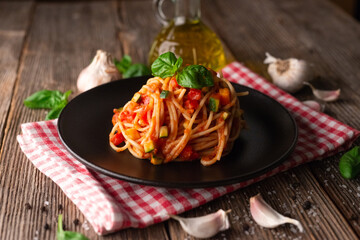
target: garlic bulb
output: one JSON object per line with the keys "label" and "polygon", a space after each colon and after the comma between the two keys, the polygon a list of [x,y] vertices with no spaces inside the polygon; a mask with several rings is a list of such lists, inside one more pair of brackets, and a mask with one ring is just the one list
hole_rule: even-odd
{"label": "garlic bulb", "polygon": [[340,94],[340,89],[334,90],[320,90],[316,89],[313,85],[307,82],[304,82],[304,84],[310,86],[314,95],[314,96],[323,101],[328,102],[335,101],[339,98]]}
{"label": "garlic bulb", "polygon": [[288,59],[284,60],[278,59],[272,56],[268,53],[266,53],[266,58],[264,61],[265,64],[269,64],[268,68],[268,72],[272,79],[274,84],[280,88],[288,92],[293,93],[299,90],[303,87],[303,81],[309,81],[312,76],[311,70],[309,66],[306,61],[293,58]]}
{"label": "garlic bulb", "polygon": [[270,206],[265,202],[260,194],[250,198],[250,211],[252,216],[256,223],[263,227],[270,228],[274,228],[278,226],[286,223],[290,223],[296,225],[299,229],[300,232],[303,232],[303,228],[300,222],[294,219],[289,218],[282,215],[277,212]]}
{"label": "garlic bulb", "polygon": [[221,209],[216,212],[211,214],[199,217],[191,218],[183,218],[176,215],[168,215],[172,218],[179,221],[184,231],[193,236],[199,238],[209,238],[215,235],[221,231],[227,230],[230,226],[227,214],[232,210],[225,211]]}
{"label": "garlic bulb", "polygon": [[113,61],[113,57],[108,53],[102,50],[97,50],[96,55],[90,65],[83,69],[80,73],[77,80],[77,87],[80,92],[83,92],[88,90],[99,85],[115,80],[120,79],[120,74],[115,66]]}

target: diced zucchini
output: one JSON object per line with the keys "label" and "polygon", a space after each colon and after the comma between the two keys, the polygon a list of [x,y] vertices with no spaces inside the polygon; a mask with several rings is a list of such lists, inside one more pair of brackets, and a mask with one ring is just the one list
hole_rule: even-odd
{"label": "diced zucchini", "polygon": [[209,107],[210,111],[217,112],[219,109],[219,103],[220,103],[219,99],[211,97],[210,96],[209,103]]}
{"label": "diced zucchini", "polygon": [[137,92],[138,93],[135,93],[131,101],[136,102],[134,103],[138,103],[139,102],[141,98],[141,94]]}
{"label": "diced zucchini", "polygon": [[155,165],[157,165],[162,164],[162,163],[164,160],[165,159],[161,156],[156,154],[152,154],[151,159],[151,163]]}
{"label": "diced zucchini", "polygon": [[140,135],[138,131],[134,128],[129,128],[131,129],[127,129],[125,132],[125,136],[126,135],[133,140],[139,139],[140,137]]}
{"label": "diced zucchini", "polygon": [[223,112],[222,117],[225,121],[230,115],[230,112],[225,112],[227,111]]}
{"label": "diced zucchini", "polygon": [[148,153],[154,150],[155,148],[154,142],[150,140],[151,141],[149,141],[145,143],[144,144],[144,149],[145,153]]}
{"label": "diced zucchini", "polygon": [[160,128],[160,132],[159,137],[162,138],[167,138],[168,136],[168,127],[166,126],[161,126]]}
{"label": "diced zucchini", "polygon": [[166,90],[162,90],[162,92],[160,94],[160,98],[165,99],[169,96],[170,92],[171,91]]}

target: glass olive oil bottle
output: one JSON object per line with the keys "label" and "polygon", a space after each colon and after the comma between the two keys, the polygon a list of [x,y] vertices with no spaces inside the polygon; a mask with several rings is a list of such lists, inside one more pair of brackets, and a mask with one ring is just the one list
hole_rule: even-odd
{"label": "glass olive oil bottle", "polygon": [[215,70],[219,70],[226,65],[226,60],[223,48],[220,40],[215,33],[200,20],[200,0],[175,0],[175,17],[171,20],[165,19],[161,7],[161,1],[154,1],[158,11],[158,17],[164,25],[165,25],[156,38],[153,43],[149,55],[149,63],[151,64],[161,54],[169,51],[174,52],[177,57],[181,56],[184,60],[184,64],[197,64],[209,67]]}

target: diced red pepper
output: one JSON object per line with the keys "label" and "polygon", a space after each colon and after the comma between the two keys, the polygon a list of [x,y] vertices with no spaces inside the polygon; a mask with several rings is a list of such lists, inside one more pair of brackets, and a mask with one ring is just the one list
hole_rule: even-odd
{"label": "diced red pepper", "polygon": [[179,156],[181,160],[186,161],[191,161],[199,158],[200,157],[199,153],[195,152],[191,146],[190,145],[186,145],[182,152],[181,152]]}
{"label": "diced red pepper", "polygon": [[180,87],[177,82],[175,77],[172,77],[170,81],[170,85],[174,88],[179,88]]}
{"label": "diced red pepper", "polygon": [[150,101],[150,97],[149,97],[146,95],[142,95],[140,102],[140,104],[144,105],[148,105]]}
{"label": "diced red pepper", "polygon": [[190,89],[187,95],[187,99],[192,100],[196,100],[200,101],[201,99],[201,95],[202,93],[200,89]]}
{"label": "diced red pepper", "polygon": [[189,100],[189,99],[184,102],[184,107],[187,109],[196,109],[199,105],[199,101],[197,100]]}
{"label": "diced red pepper", "polygon": [[140,121],[141,120],[146,124],[148,124],[147,113],[149,111],[145,110],[140,111],[138,112],[139,116]]}
{"label": "diced red pepper", "polygon": [[123,111],[120,114],[120,120],[123,121],[131,123],[135,118],[136,117],[136,113],[135,112]]}
{"label": "diced red pepper", "polygon": [[111,142],[116,146],[120,145],[125,140],[122,134],[123,133],[117,133],[111,138]]}

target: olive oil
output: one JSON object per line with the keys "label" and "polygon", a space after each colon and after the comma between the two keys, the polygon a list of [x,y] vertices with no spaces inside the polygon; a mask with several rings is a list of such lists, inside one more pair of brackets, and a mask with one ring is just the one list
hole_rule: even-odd
{"label": "olive oil", "polygon": [[220,40],[215,33],[198,19],[193,21],[184,18],[180,25],[178,20],[172,20],[169,25],[163,28],[154,41],[149,54],[149,63],[152,64],[157,57],[163,53],[170,51],[174,53],[177,57],[182,56],[184,65],[189,64],[197,64],[209,67],[215,70],[219,70],[226,65],[226,60],[223,48]]}

